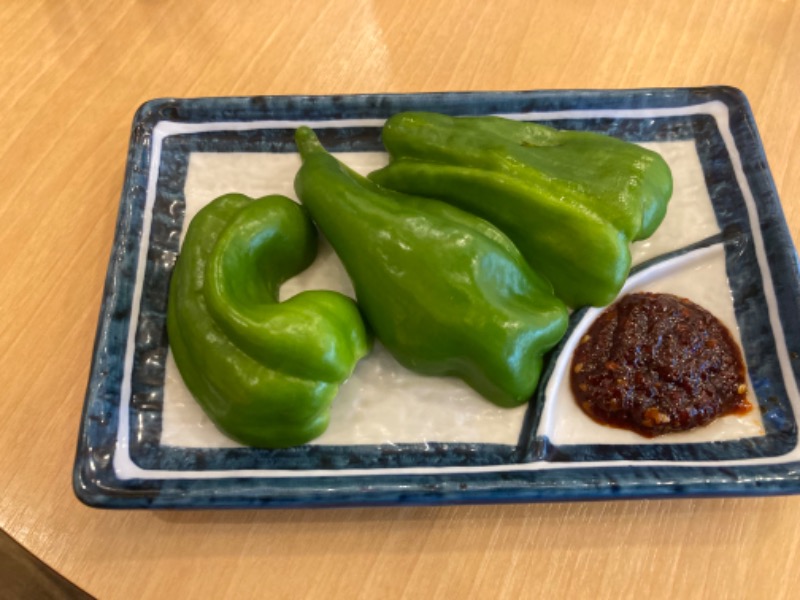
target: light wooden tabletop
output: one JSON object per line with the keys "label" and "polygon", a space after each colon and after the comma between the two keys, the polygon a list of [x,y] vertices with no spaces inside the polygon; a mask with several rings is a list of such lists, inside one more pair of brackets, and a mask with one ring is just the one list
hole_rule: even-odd
{"label": "light wooden tabletop", "polygon": [[797,565],[800,558],[800,497],[642,501],[533,505],[206,512],[101,511],[83,506],[72,493],[71,474],[99,307],[122,184],[131,119],[136,108],[149,98],[241,95],[697,86],[722,84],[740,87],[749,98],[796,246],[800,238],[800,3],[792,0],[635,2],[563,0],[555,2],[457,0],[221,1],[90,1],[6,0],[0,9],[1,30],[0,249],[0,527],[52,567],[98,598],[419,598],[446,597],[663,598],[797,598]]}

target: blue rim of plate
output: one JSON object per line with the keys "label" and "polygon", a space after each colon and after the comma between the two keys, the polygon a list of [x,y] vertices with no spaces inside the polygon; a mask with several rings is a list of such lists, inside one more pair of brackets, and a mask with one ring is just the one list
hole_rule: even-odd
{"label": "blue rim of plate", "polygon": [[[143,104],[134,118],[123,192],[96,337],[72,480],[77,497],[90,506],[117,508],[280,507],[523,502],[679,496],[762,495],[800,492],[800,454],[795,416],[800,375],[800,281],[797,258],[747,99],[739,90],[726,87],[672,89],[493,92],[335,96],[275,96],[154,100]],[[183,225],[183,187],[191,151],[294,152],[293,131],[300,122],[316,125],[324,146],[336,152],[380,150],[380,121],[402,110],[429,110],[454,114],[515,114],[563,128],[601,131],[633,141],[694,140],[722,235],[699,244],[723,244],[736,315],[765,428],[764,437],[713,443],[634,446],[591,445],[559,446],[535,433],[541,413],[544,381],[529,407],[517,445],[432,443],[383,446],[310,446],[281,450],[164,447],[160,444],[163,382],[167,350],[164,316],[169,279]],[[137,277],[142,289],[138,304],[134,302]],[[686,247],[656,261],[692,250]]]}

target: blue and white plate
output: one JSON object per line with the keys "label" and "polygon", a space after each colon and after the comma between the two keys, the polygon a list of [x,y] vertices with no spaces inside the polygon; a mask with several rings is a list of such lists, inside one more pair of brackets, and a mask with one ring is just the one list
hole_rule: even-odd
{"label": "blue and white plate", "polygon": [[[800,492],[800,457],[796,415],[800,409],[800,288],[797,259],[747,100],[738,90],[717,88],[616,91],[506,92],[308,97],[262,97],[154,100],[145,104],[135,116],[114,247],[110,261],[74,469],[74,486],[79,499],[96,507],[262,507],[513,502],[676,496],[780,494]],[[635,267],[625,289],[670,292],[693,300],[719,317],[743,344],[754,410],[746,415],[726,417],[703,429],[648,440],[630,432],[597,425],[577,408],[564,375],[574,344],[597,313],[595,309],[574,312],[569,334],[552,354],[537,394],[527,406],[512,410],[494,407],[457,380],[419,376],[400,367],[380,345],[361,362],[334,402],[330,429],[311,444],[281,451],[240,447],[215,429],[189,395],[169,354],[164,317],[170,276],[186,225],[199,208],[223,193],[238,192],[256,197],[277,192],[294,197],[292,182],[300,163],[292,138],[299,124],[314,126],[323,144],[356,170],[367,172],[386,163],[380,140],[381,125],[388,116],[404,110],[425,110],[460,115],[495,114],[571,129],[600,131],[651,147],[663,155],[673,170],[675,190],[664,224],[651,239],[633,245]],[[336,256],[323,239],[316,264],[281,289],[284,298],[308,288],[329,288],[352,294],[350,283]]]}

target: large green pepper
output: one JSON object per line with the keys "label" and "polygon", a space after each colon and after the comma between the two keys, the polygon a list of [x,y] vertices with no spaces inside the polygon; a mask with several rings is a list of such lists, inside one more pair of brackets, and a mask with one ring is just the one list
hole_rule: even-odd
{"label": "large green pepper", "polygon": [[530,398],[538,381],[542,365],[542,355],[559,341],[567,327],[567,309],[553,294],[551,285],[531,269],[509,239],[486,221],[439,201],[387,191],[352,171],[324,150],[311,129],[299,128],[295,137],[304,162],[295,179],[295,191],[340,257],[354,285],[359,306],[377,336],[400,363],[422,374],[458,376],[489,400],[501,406],[517,406]]}
{"label": "large green pepper", "polygon": [[369,175],[376,183],[402,192],[444,200],[489,220],[512,239],[534,269],[551,281],[558,296],[571,306],[607,304],[613,300],[623,285],[631,267],[630,242],[650,236],[662,221],[673,189],[670,169],[659,154],[619,139],[590,132],[560,131],[538,124],[493,117],[453,117],[430,113],[401,113],[388,119],[382,133],[383,141],[392,158],[390,165]]}
{"label": "large green pepper", "polygon": [[317,253],[317,232],[305,210],[291,199],[276,195],[254,200],[240,194],[222,196],[201,210],[191,221],[171,279],[167,323],[170,343],[175,360],[188,389],[219,428],[233,438],[245,444],[264,447],[283,447],[302,444],[321,434],[328,425],[330,404],[341,383],[351,374],[357,361],[369,351],[369,342],[358,308],[350,298],[332,291],[305,291],[279,304],[278,295],[280,284],[310,265]]}

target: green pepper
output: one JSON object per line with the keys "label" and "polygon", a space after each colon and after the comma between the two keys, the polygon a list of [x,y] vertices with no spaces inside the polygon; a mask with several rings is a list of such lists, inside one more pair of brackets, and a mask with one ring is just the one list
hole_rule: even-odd
{"label": "green pepper", "polygon": [[279,285],[311,265],[317,253],[317,232],[305,209],[287,197],[275,195],[253,200],[243,195],[233,194],[218,198],[204,208],[191,220],[170,284],[167,321],[169,339],[174,358],[187,387],[211,419],[224,433],[245,444],[263,447],[287,447],[304,443],[320,435],[328,425],[330,405],[341,383],[351,374],[358,360],[368,352],[370,341],[355,301],[333,291],[305,291],[285,301],[278,302]]}
{"label": "green pepper", "polygon": [[521,405],[531,397],[542,369],[542,356],[560,340],[567,327],[567,308],[553,294],[551,285],[531,269],[512,242],[488,222],[442,202],[383,189],[351,170],[324,150],[311,128],[299,128],[295,136],[303,162],[295,180],[295,191],[342,261],[354,285],[357,300],[371,329],[398,361],[410,369],[424,374],[458,376],[493,403],[506,407]]}
{"label": "green pepper", "polygon": [[374,182],[397,191],[444,200],[489,220],[512,239],[533,268],[551,281],[558,296],[571,306],[608,304],[616,297],[629,273],[631,262],[629,242],[649,237],[663,220],[672,191],[671,171],[660,155],[634,144],[596,133],[558,130],[540,124],[514,121],[497,117],[452,117],[430,113],[400,113],[388,119],[381,135],[391,158],[390,165],[369,175]]}

